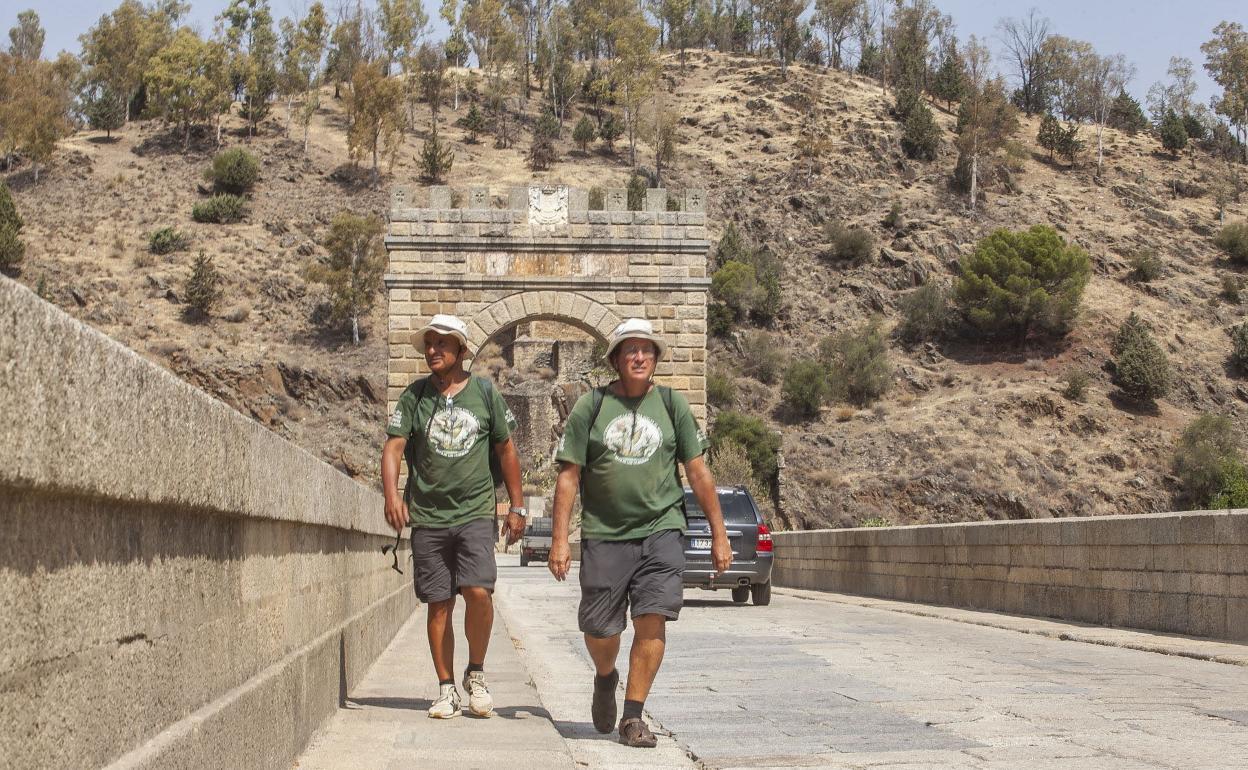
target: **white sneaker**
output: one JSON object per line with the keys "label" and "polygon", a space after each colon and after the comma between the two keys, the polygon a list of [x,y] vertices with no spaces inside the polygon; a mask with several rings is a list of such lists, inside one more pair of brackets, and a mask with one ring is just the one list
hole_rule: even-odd
{"label": "white sneaker", "polygon": [[447,719],[461,715],[461,698],[454,684],[442,684],[439,690],[439,695],[427,711],[430,718]]}
{"label": "white sneaker", "polygon": [[463,685],[468,694],[469,704],[469,711],[473,714],[480,717],[493,717],[493,701],[489,691],[483,671],[466,672],[464,676]]}

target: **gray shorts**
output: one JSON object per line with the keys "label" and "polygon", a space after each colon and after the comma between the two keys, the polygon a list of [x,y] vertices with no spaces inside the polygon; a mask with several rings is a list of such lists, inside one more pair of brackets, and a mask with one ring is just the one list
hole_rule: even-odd
{"label": "gray shorts", "polygon": [[462,587],[483,587],[493,593],[497,572],[494,554],[497,535],[494,517],[474,519],[458,526],[446,528],[413,528],[411,538],[413,561],[413,580],[418,599],[425,604],[452,599]]}
{"label": "gray shorts", "polygon": [[663,530],[642,539],[616,541],[582,540],[579,576],[582,595],[578,615],[579,630],[594,637],[604,638],[622,634],[626,624],[626,612],[631,610],[631,617],[649,614],[659,614],[670,620],[677,620],[683,601],[682,573],[685,565],[683,539],[681,530]]}

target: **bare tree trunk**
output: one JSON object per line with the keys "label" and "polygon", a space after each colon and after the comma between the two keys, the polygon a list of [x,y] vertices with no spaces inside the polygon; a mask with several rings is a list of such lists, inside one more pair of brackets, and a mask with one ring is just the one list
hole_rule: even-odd
{"label": "bare tree trunk", "polygon": [[353,344],[358,346],[360,344],[359,329],[358,315],[354,313],[352,315],[352,338]]}
{"label": "bare tree trunk", "polygon": [[973,213],[976,207],[977,191],[978,154],[979,153],[973,151],[972,155],[970,193],[970,208]]}
{"label": "bare tree trunk", "polygon": [[294,99],[293,96],[287,96],[287,119],[285,129],[285,134],[286,138],[290,138],[290,131],[293,118],[293,103]]}
{"label": "bare tree trunk", "polygon": [[303,152],[306,157],[308,153],[309,141],[310,115],[304,122],[303,139]]}

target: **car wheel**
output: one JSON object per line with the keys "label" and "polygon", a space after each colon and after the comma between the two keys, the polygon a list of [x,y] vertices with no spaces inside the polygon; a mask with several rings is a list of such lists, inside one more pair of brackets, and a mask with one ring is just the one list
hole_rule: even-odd
{"label": "car wheel", "polygon": [[750,589],[752,593],[753,603],[756,606],[764,606],[769,605],[771,596],[771,583],[753,584]]}
{"label": "car wheel", "polygon": [[733,602],[737,604],[743,604],[748,601],[750,594],[750,590],[749,586],[738,586],[733,588],[731,592],[732,596]]}
{"label": "car wheel", "polygon": [[520,556],[520,566],[525,567],[523,566],[528,566],[529,561],[529,557],[522,553]]}

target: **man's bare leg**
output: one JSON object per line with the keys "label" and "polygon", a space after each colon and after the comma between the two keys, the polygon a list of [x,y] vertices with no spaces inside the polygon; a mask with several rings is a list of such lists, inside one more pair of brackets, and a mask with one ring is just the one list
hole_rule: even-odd
{"label": "man's bare leg", "polygon": [[469,647],[469,663],[475,665],[484,665],[492,628],[493,616],[492,596],[486,588],[474,587],[461,587],[460,592],[466,601],[465,620],[465,632]]}
{"label": "man's bare leg", "polygon": [[597,676],[609,676],[616,668],[616,662],[620,646],[621,635],[601,638],[585,634],[584,637],[587,649],[595,665]]}
{"label": "man's bare leg", "polygon": [[634,636],[630,653],[630,663],[625,696],[627,701],[635,701],[644,703],[663,660],[665,649],[665,616],[656,613],[641,615],[633,618]]}
{"label": "man's bare leg", "polygon": [[455,597],[448,600],[430,603],[427,612],[427,629],[428,641],[435,670],[440,682],[453,681],[454,653],[455,642],[453,626],[451,620],[455,604]]}

